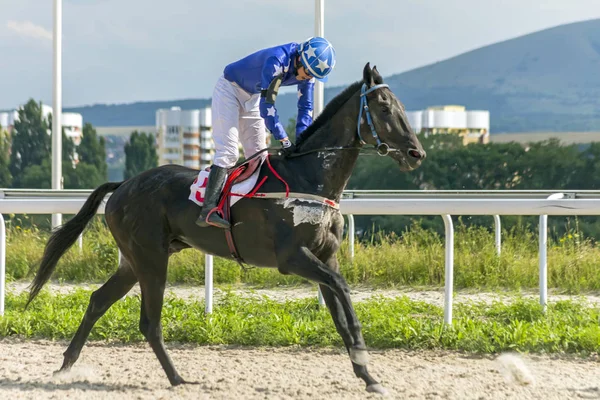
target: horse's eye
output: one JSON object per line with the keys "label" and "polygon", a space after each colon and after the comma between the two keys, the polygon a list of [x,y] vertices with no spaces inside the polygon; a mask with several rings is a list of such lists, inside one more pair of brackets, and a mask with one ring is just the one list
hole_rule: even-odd
{"label": "horse's eye", "polygon": [[389,107],[387,106],[383,106],[382,108],[382,112],[387,113],[389,114],[391,111]]}

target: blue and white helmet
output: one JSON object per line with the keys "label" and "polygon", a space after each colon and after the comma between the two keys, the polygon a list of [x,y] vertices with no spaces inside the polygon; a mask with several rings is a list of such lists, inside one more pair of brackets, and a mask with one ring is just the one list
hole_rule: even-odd
{"label": "blue and white helmet", "polygon": [[321,37],[311,37],[299,46],[300,60],[302,64],[312,76],[319,80],[324,82],[327,80],[326,77],[334,67],[336,61],[334,48],[329,41]]}

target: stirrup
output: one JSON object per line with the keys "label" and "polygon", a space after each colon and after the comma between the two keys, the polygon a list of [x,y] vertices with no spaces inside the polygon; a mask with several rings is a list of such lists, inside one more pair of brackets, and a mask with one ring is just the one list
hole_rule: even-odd
{"label": "stirrup", "polygon": [[198,217],[195,222],[195,224],[201,227],[205,227],[209,226],[209,225],[206,220],[207,217],[201,213]]}
{"label": "stirrup", "polygon": [[[205,221],[207,225],[209,225],[224,229],[229,229],[230,227],[230,223],[222,217],[220,208],[215,207],[210,211],[206,217]],[[211,218],[216,219],[212,221],[211,222]]]}

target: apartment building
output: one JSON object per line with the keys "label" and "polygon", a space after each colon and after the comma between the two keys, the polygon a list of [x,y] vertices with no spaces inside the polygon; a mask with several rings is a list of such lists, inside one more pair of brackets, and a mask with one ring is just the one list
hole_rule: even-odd
{"label": "apartment building", "polygon": [[178,107],[173,107],[169,109],[160,109],[156,111],[157,150],[159,159],[159,165],[172,164],[179,164],[190,168],[201,169],[211,165],[214,149],[212,138],[212,120],[211,107],[198,110],[182,110]]}
{"label": "apartment building", "polygon": [[483,110],[466,110],[465,106],[455,105],[429,107],[424,110],[406,112],[409,122],[415,133],[436,134],[456,134],[462,137],[463,144],[476,143],[489,143],[490,137],[490,116],[489,111]]}

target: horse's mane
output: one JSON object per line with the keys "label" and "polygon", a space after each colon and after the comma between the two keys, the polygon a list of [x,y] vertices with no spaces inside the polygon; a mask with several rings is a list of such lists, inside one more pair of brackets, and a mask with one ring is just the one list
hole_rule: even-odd
{"label": "horse's mane", "polygon": [[297,141],[296,146],[299,147],[322,126],[335,115],[342,106],[350,99],[363,83],[363,79],[354,83],[345,89],[331,100],[329,102],[318,117],[313,122],[301,135],[300,139]]}

